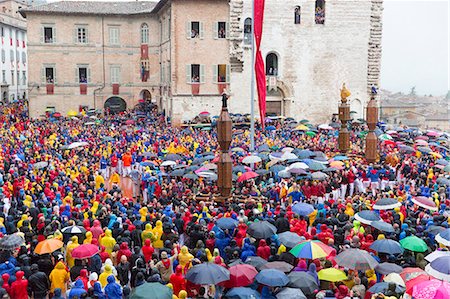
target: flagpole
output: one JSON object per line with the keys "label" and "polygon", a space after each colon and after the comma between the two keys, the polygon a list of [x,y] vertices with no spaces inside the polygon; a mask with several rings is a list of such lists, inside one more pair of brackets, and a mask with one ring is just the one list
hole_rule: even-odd
{"label": "flagpole", "polygon": [[[251,112],[250,135],[250,150],[253,152],[255,149],[255,123],[254,102],[255,93],[254,95],[255,76],[255,52],[254,45],[255,47],[254,26],[254,20],[255,16],[254,5],[254,0],[252,0],[252,7],[251,38],[252,60],[251,67],[251,75],[252,73],[251,80],[251,101],[250,106]],[[263,121],[265,120],[260,120]]]}

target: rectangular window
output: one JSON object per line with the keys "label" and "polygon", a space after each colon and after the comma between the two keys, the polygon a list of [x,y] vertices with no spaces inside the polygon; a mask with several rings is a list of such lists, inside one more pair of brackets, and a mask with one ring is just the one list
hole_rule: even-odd
{"label": "rectangular window", "polygon": [[14,62],[14,50],[11,49],[10,52],[10,62]]}
{"label": "rectangular window", "polygon": [[111,66],[110,68],[111,82],[112,84],[116,84],[120,83],[120,66]]}
{"label": "rectangular window", "polygon": [[15,72],[13,71],[11,71],[11,85],[15,85],[15,79],[14,81],[15,76]]}
{"label": "rectangular window", "polygon": [[216,83],[228,83],[229,81],[230,73],[230,69],[229,65],[223,64],[218,64],[220,65],[215,65],[213,66],[214,70],[214,75],[213,82]]}
{"label": "rectangular window", "polygon": [[81,83],[88,83],[88,68],[86,67],[78,67],[78,82]]}
{"label": "rectangular window", "polygon": [[120,31],[118,26],[113,26],[115,27],[109,27],[109,41],[110,45],[119,45],[120,43]]}
{"label": "rectangular window", "polygon": [[191,64],[191,83],[200,83],[200,65],[198,64]]}
{"label": "rectangular window", "polygon": [[51,84],[53,84],[55,81],[55,68],[53,67],[45,67],[45,77],[46,83]]}
{"label": "rectangular window", "polygon": [[16,61],[19,62],[20,62],[20,54],[18,50],[16,50]]}
{"label": "rectangular window", "polygon": [[3,48],[1,51],[1,54],[2,58],[1,56],[2,62],[3,63],[5,63],[6,59],[6,52]]}
{"label": "rectangular window", "polygon": [[297,24],[301,24],[301,8],[300,6],[296,6],[295,8],[294,15],[294,23]]}
{"label": "rectangular window", "polygon": [[27,85],[26,71],[22,71],[22,85]]}
{"label": "rectangular window", "polygon": [[8,82],[6,80],[6,72],[4,69],[2,72],[2,82],[4,83]]}
{"label": "rectangular window", "polygon": [[77,30],[76,35],[77,33],[76,39],[77,37],[77,43],[86,44],[88,42],[87,35],[87,28],[83,27],[78,27]]}
{"label": "rectangular window", "polygon": [[191,38],[200,38],[200,22],[194,21],[196,22],[191,22]]}
{"label": "rectangular window", "polygon": [[226,26],[226,22],[217,22],[217,38],[222,39],[226,38],[227,36]]}
{"label": "rectangular window", "polygon": [[45,26],[43,29],[44,39],[44,43],[54,43],[55,41],[54,27]]}
{"label": "rectangular window", "polygon": [[318,24],[324,24],[325,22],[325,0],[316,0],[315,5],[315,23]]}
{"label": "rectangular window", "polygon": [[2,25],[1,30],[1,37],[4,37],[4,28]]}
{"label": "rectangular window", "polygon": [[17,71],[17,82],[16,80],[18,86],[19,85],[21,84],[20,77],[20,71]]}

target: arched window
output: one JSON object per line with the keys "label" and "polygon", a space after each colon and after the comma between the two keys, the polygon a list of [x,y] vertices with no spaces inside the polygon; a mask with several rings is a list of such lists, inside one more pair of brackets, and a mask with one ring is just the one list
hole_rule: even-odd
{"label": "arched window", "polygon": [[250,45],[252,42],[252,19],[250,18],[246,18],[244,22],[244,44]]}
{"label": "arched window", "polygon": [[266,75],[271,76],[277,76],[278,74],[278,58],[276,54],[274,53],[269,53],[266,57]]}
{"label": "arched window", "polygon": [[325,0],[316,0],[315,5],[315,23],[318,24],[324,24],[325,22]]}
{"label": "arched window", "polygon": [[295,8],[294,15],[294,23],[297,24],[301,24],[301,8],[300,6],[296,6]]}
{"label": "arched window", "polygon": [[141,26],[141,44],[148,44],[149,38],[149,29],[147,24],[145,23],[144,22]]}

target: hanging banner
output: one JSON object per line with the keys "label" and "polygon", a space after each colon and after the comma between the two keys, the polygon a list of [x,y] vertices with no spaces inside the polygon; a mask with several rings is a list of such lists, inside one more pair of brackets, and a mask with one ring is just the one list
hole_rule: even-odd
{"label": "hanging banner", "polygon": [[263,26],[264,12],[265,0],[254,0],[254,30],[256,49],[255,71],[257,87],[258,95],[258,100],[260,115],[260,119],[263,130],[265,123],[266,105],[266,81],[264,61],[261,53],[260,48],[262,36]]}

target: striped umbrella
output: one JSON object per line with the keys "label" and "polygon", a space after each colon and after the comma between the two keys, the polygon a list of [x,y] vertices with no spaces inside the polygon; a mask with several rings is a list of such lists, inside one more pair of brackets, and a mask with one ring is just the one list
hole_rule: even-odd
{"label": "striped umbrella", "polygon": [[411,199],[413,203],[423,208],[433,211],[437,211],[438,209],[435,203],[432,199],[422,196],[416,196],[418,197],[414,197]]}
{"label": "striped umbrella", "polygon": [[326,245],[320,241],[316,240],[312,240],[310,241],[305,241],[298,244],[293,248],[289,252],[297,258],[314,259],[326,257],[335,250],[331,247]]}

